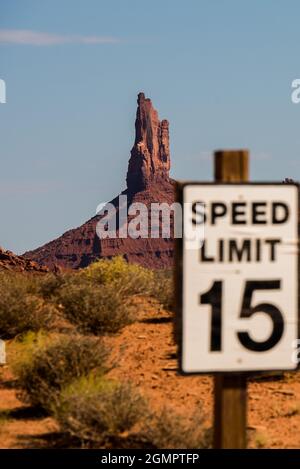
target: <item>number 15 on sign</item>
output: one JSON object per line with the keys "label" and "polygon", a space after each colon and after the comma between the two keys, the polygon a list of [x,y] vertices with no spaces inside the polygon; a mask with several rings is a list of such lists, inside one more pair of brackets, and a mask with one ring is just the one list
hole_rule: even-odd
{"label": "number 15 on sign", "polygon": [[[183,372],[231,372],[296,369],[297,365],[294,360],[293,347],[298,336],[298,186],[294,184],[219,184],[186,183],[181,188],[183,208],[182,271],[181,298],[182,303],[181,332],[181,367]],[[204,235],[193,242],[187,234],[199,227]]]}

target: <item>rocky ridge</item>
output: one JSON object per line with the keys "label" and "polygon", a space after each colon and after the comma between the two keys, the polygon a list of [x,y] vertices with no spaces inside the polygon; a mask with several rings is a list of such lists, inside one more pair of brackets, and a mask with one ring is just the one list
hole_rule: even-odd
{"label": "rocky ridge", "polygon": [[40,265],[36,262],[22,256],[19,256],[8,250],[6,250],[0,247],[0,271],[6,270],[10,271],[29,272],[46,272],[50,270],[46,266]]}

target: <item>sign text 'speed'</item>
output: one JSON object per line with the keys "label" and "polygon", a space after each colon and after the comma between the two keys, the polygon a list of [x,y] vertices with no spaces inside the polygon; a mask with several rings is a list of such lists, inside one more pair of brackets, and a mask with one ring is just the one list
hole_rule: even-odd
{"label": "sign text 'speed'", "polygon": [[212,202],[206,205],[203,201],[194,201],[192,205],[192,210],[193,214],[192,221],[193,225],[201,224],[202,223],[214,225],[221,221],[221,219],[226,218],[226,221],[233,225],[252,225],[275,224],[282,224],[287,222],[289,217],[289,208],[287,204],[280,201],[276,201],[268,203],[264,201],[244,202],[234,201],[229,204],[219,201]]}

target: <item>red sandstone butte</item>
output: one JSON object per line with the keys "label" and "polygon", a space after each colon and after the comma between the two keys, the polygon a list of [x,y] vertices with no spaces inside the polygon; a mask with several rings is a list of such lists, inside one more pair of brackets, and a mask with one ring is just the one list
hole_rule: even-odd
{"label": "red sandstone butte", "polygon": [[[149,268],[170,268],[173,264],[173,237],[163,239],[160,232],[159,238],[118,238],[118,232],[121,226],[117,226],[117,238],[100,239],[96,232],[96,226],[102,215],[97,215],[79,227],[68,231],[58,238],[32,251],[27,252],[23,255],[32,259],[42,265],[46,265],[51,269],[59,267],[75,269],[85,267],[98,258],[110,258],[117,255],[121,255],[129,262],[136,263]],[[174,200],[174,182],[169,178],[170,162],[169,137],[169,124],[167,120],[159,120],[157,111],[153,108],[151,100],[145,97],[144,93],[139,93],[135,125],[135,140],[129,161],[126,181],[128,186],[121,194],[127,196],[128,205],[135,202],[142,202],[149,208],[151,203],[164,203],[172,204]],[[119,199],[117,197],[110,202],[119,210]],[[173,217],[171,223],[171,234],[173,230]]]}
{"label": "red sandstone butte", "polygon": [[134,193],[146,189],[155,183],[163,183],[169,181],[170,160],[169,141],[169,124],[167,120],[159,121],[158,115],[157,111],[153,108],[151,100],[145,97],[144,93],[139,93],[138,98],[138,105],[135,124],[135,140],[134,145],[131,151],[131,157],[129,161],[127,176],[126,180],[128,190]]}

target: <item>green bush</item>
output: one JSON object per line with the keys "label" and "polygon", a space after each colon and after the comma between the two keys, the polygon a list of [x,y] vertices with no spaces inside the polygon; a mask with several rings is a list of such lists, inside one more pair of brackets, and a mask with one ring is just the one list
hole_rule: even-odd
{"label": "green bush", "polygon": [[135,264],[129,264],[121,256],[117,256],[110,260],[106,259],[102,259],[95,262],[81,272],[81,276],[89,281],[98,285],[114,285],[124,297],[128,297],[140,294],[148,294],[155,276],[152,271]]}
{"label": "green bush", "polygon": [[116,290],[125,297],[128,298],[132,296],[141,295],[153,297],[160,304],[166,309],[171,309],[173,304],[173,284],[172,271],[166,270],[151,270],[135,264],[128,264],[121,256],[117,256],[110,260],[103,259],[95,262],[85,269],[81,271],[81,277],[97,285],[109,284],[114,286]]}
{"label": "green bush", "polygon": [[41,329],[49,329],[57,317],[57,311],[54,305],[50,304],[37,294],[36,281],[34,277],[26,274],[8,273],[0,272],[0,337],[6,339],[12,338],[27,331],[37,331]]}
{"label": "green bush", "polygon": [[107,370],[107,365],[108,351],[103,342],[95,338],[75,335],[73,336],[61,336],[50,342],[37,346],[33,353],[29,354],[24,361],[20,360],[15,366],[15,372],[17,376],[20,389],[20,396],[23,401],[32,405],[40,407],[48,411],[56,400],[63,387],[64,387],[75,379],[79,378],[88,374],[93,370],[100,375],[104,374]]}
{"label": "green bush", "polygon": [[120,384],[116,382],[104,380],[103,378],[89,376],[74,382],[62,392],[58,401],[53,409],[54,415],[60,425],[62,431],[69,437],[77,439],[81,445],[90,447],[117,446],[127,432],[130,432],[136,423],[144,417],[146,406],[144,399],[128,383]]}
{"label": "green bush", "polygon": [[126,301],[121,291],[112,284],[102,285],[98,286],[84,281],[78,277],[75,281],[68,282],[59,290],[58,301],[63,307],[64,313],[67,319],[72,323],[78,326],[79,330],[84,333],[91,333],[96,335],[108,333],[115,333],[134,320],[134,313]]}

